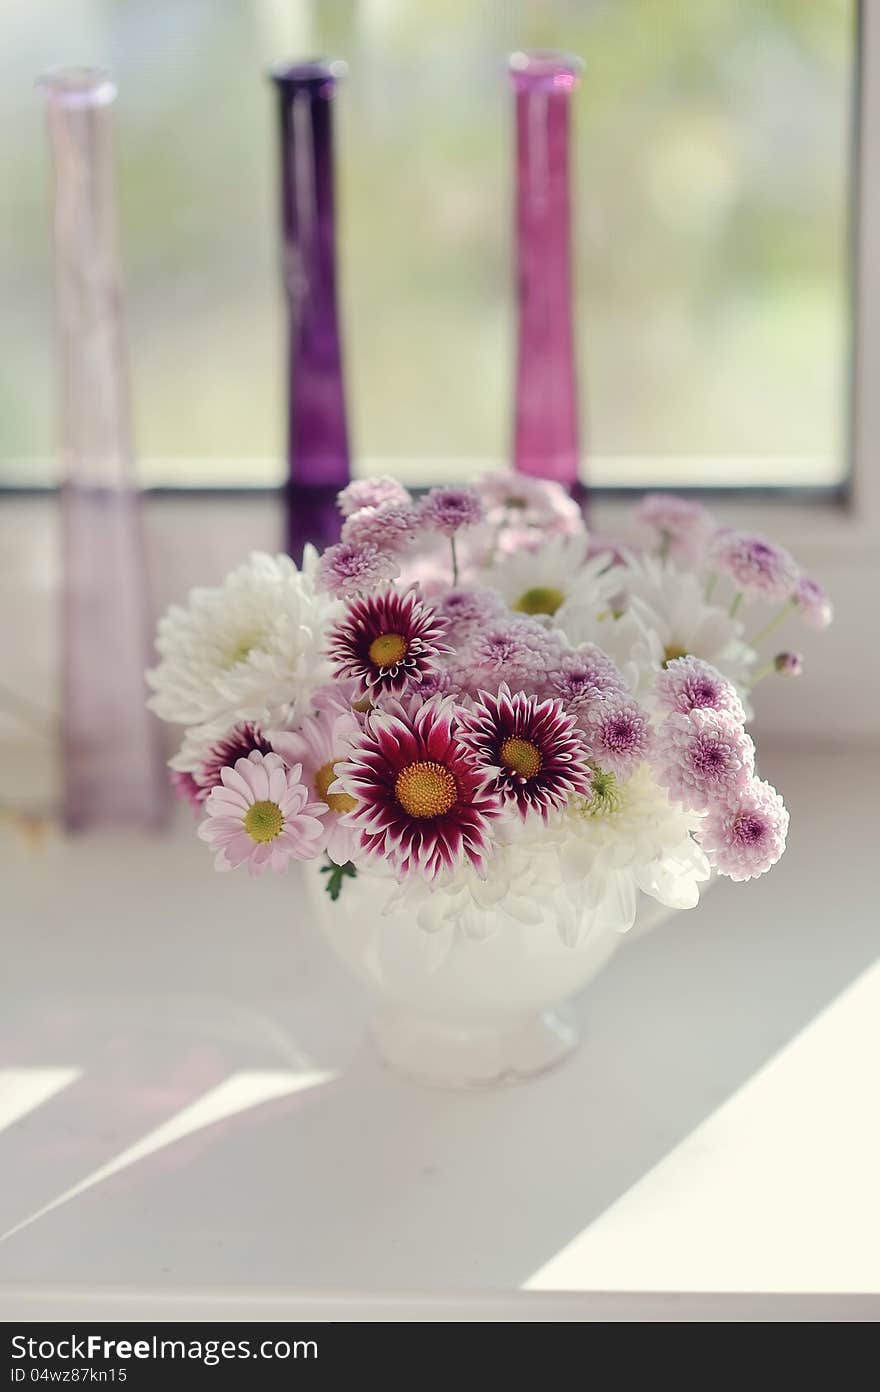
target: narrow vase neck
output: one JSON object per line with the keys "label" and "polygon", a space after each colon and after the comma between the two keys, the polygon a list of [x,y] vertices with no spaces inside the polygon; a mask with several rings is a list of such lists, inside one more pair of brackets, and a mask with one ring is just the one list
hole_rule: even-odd
{"label": "narrow vase neck", "polygon": [[288,468],[291,485],[342,488],[349,480],[349,454],[336,289],[336,255],[332,116],[335,87],[342,68],[341,64],[317,62],[275,69],[271,74],[278,93],[280,121],[280,185],[283,283],[288,311]]}
{"label": "narrow vase neck", "polygon": [[86,69],[63,69],[46,75],[39,82],[45,98],[53,171],[61,463],[64,476],[79,487],[114,488],[128,481],[131,465],[130,416],[122,285],[118,241],[111,139],[115,87],[106,75]]}
{"label": "narrow vase neck", "polygon": [[517,299],[517,346],[513,453],[517,470],[574,488],[578,484],[579,446],[576,366],[572,314],[570,159],[570,103],[581,66],[579,60],[557,54],[514,54],[509,65],[515,100],[516,144],[515,251]]}

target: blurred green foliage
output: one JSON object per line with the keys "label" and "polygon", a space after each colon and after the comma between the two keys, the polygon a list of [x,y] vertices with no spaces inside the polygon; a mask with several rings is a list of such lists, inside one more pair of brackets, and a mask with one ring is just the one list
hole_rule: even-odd
{"label": "blurred green foliage", "polygon": [[615,481],[615,456],[637,456],[640,481],[663,483],[667,456],[681,457],[678,481],[726,481],[721,456],[754,456],[756,477],[768,483],[838,482],[844,470],[850,124],[855,61],[855,0],[381,0],[4,0],[0,118],[8,135],[0,146],[0,479],[38,475],[33,459],[53,451],[52,310],[48,164],[35,74],[67,61],[105,65],[118,79],[116,142],[139,454],[156,461],[148,480],[265,482],[280,477],[283,439],[281,300],[277,289],[275,112],[264,70],[271,61],[319,51],[347,58],[351,69],[338,100],[340,251],[352,432],[358,457],[390,457],[406,475],[469,472],[475,459],[507,452],[513,320],[510,291],[511,107],[503,57],[512,47],[559,47],[581,53],[587,68],[576,101],[578,327],[589,443],[602,482]]}

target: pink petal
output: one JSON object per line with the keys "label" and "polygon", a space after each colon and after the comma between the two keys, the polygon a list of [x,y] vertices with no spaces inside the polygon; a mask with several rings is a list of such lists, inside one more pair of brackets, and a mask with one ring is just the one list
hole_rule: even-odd
{"label": "pink petal", "polygon": [[254,843],[246,833],[242,833],[239,837],[224,845],[223,851],[231,867],[236,867],[249,859],[251,854]]}
{"label": "pink petal", "polygon": [[[247,774],[242,771],[242,775],[250,785],[254,801],[263,801],[269,798],[269,780],[268,771],[264,762],[247,764]],[[239,769],[241,764],[248,761],[238,760],[235,768]]]}
{"label": "pink petal", "polygon": [[268,798],[280,806],[282,802],[286,797],[288,792],[288,777],[285,768],[280,764],[271,771],[268,781]]}
{"label": "pink petal", "polygon": [[236,816],[240,819],[246,814],[251,804],[239,795],[224,788],[219,787],[214,789],[205,804],[208,815],[214,817],[221,816]]}
{"label": "pink petal", "polygon": [[235,768],[225,767],[221,769],[220,775],[222,783],[227,789],[231,789],[244,799],[248,807],[255,799],[250,784],[238,770],[240,765],[247,768],[247,760],[238,760]]}
{"label": "pink petal", "polygon": [[273,733],[270,737],[273,749],[289,763],[306,760],[311,752],[309,744],[301,733]]}

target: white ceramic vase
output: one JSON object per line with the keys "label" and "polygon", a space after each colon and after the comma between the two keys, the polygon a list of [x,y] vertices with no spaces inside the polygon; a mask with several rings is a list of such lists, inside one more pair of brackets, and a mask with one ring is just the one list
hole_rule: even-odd
{"label": "white ceramic vase", "polygon": [[309,866],[306,877],[316,916],[337,957],[371,988],[378,1002],[370,1030],[382,1058],[400,1073],[423,1082],[447,1087],[476,1087],[513,1082],[539,1074],[559,1063],[577,1046],[579,1036],[569,1000],[602,969],[624,940],[618,931],[585,923],[575,946],[566,945],[559,932],[556,906],[552,899],[540,905],[540,922],[526,925],[501,910],[494,913],[485,936],[475,938],[451,927],[428,933],[407,912],[382,913],[392,887],[388,881],[361,873],[334,904],[323,891],[323,878]]}

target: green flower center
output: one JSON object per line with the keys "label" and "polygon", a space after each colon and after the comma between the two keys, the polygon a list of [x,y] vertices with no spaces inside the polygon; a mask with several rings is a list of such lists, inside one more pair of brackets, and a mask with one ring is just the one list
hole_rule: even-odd
{"label": "green flower center", "polygon": [[278,837],[284,827],[284,818],[280,808],[275,802],[266,800],[253,803],[249,808],[243,823],[245,830],[253,841],[260,843],[269,843]]}
{"label": "green flower center", "polygon": [[565,601],[565,594],[557,588],[549,586],[538,586],[529,589],[522,594],[512,606],[515,611],[530,615],[554,615]]}
{"label": "green flower center", "polygon": [[592,790],[592,798],[583,802],[580,809],[583,816],[592,817],[612,814],[618,809],[620,801],[619,784],[614,774],[593,765]]}
{"label": "green flower center", "polygon": [[253,650],[257,645],[257,639],[252,637],[244,637],[237,644],[230,652],[228,659],[228,663],[229,667],[233,667],[247,660]]}

